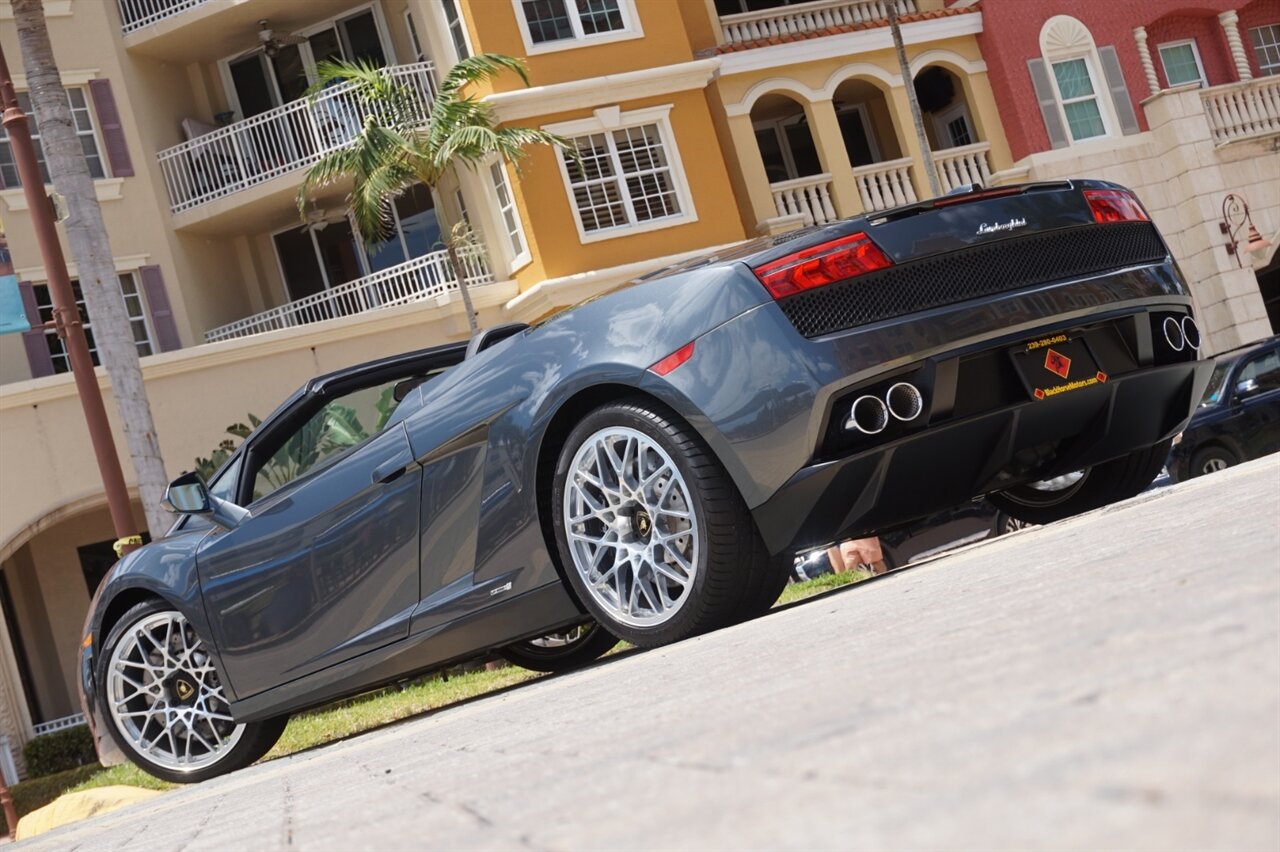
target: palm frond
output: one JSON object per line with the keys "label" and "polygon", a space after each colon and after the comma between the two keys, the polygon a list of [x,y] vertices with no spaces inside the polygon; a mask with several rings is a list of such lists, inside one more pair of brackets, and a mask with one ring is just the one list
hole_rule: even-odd
{"label": "palm frond", "polygon": [[528,86],[527,68],[521,59],[497,54],[482,54],[462,60],[448,72],[432,103],[430,119],[424,127],[420,92],[396,82],[385,70],[367,62],[328,61],[317,64],[315,84],[306,92],[313,104],[320,95],[340,83],[351,87],[342,97],[355,97],[367,114],[360,129],[347,144],[322,156],[307,172],[296,198],[301,216],[314,193],[350,178],[352,185],[347,201],[356,228],[367,245],[373,246],[390,236],[394,227],[392,201],[417,182],[433,188],[459,164],[474,168],[496,156],[517,165],[532,145],[546,145],[565,150],[571,158],[579,155],[568,140],[537,129],[500,127],[493,105],[461,92],[464,87],[513,71]]}
{"label": "palm frond", "polygon": [[529,85],[528,71],[525,62],[518,58],[501,54],[483,53],[461,60],[450,69],[441,85],[441,92],[456,92],[468,84],[483,82],[498,76],[505,71],[515,72],[525,85]]}

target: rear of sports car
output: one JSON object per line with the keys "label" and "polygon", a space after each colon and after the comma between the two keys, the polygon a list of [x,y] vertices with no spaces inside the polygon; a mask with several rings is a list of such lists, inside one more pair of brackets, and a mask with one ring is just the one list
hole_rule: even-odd
{"label": "rear of sports car", "polygon": [[[742,491],[770,551],[799,550],[892,527],[984,494],[1012,495],[1047,482],[1069,485],[1113,460],[1153,458],[1190,417],[1212,367],[1198,356],[1199,339],[1187,288],[1163,240],[1138,200],[1125,188],[1092,180],[1005,187],[943,198],[803,232],[733,260],[769,294],[762,304],[698,338],[689,369],[672,369],[665,378],[706,417],[704,432]],[[1145,468],[1124,473],[1130,479],[1145,475]]]}

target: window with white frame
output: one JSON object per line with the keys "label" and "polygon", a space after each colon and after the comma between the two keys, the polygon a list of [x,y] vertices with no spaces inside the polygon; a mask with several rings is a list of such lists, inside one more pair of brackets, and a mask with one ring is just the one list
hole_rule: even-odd
{"label": "window with white frame", "polygon": [[1204,87],[1207,83],[1196,44],[1193,39],[1158,45],[1158,51],[1169,87],[1174,87],[1194,83]]}
{"label": "window with white frame", "polygon": [[566,151],[560,154],[571,197],[583,236],[629,228],[643,228],[670,220],[672,224],[689,216],[681,193],[684,177],[672,155],[664,130],[666,122],[650,122],[574,136],[569,140],[579,155],[576,159]]}
{"label": "window with white frame", "polygon": [[522,225],[504,165],[500,161],[490,164],[490,173],[494,186],[499,210],[509,239],[513,257],[519,258],[526,253],[526,248]]}
{"label": "window with white frame", "polygon": [[1251,43],[1262,75],[1275,75],[1280,74],[1280,23],[1249,29]]}
{"label": "window with white frame", "polygon": [[1108,131],[1100,106],[1095,79],[1087,59],[1080,57],[1051,63],[1061,103],[1072,139],[1076,141],[1107,135]]}
{"label": "window with white frame", "polygon": [[[73,125],[86,159],[91,177],[99,179],[107,176],[85,90],[81,88],[70,87],[66,89],[69,101]],[[18,104],[26,115],[39,167],[46,183],[51,183],[39,131],[28,92],[18,92],[17,96]],[[21,186],[7,132],[0,130],[0,172],[3,176],[4,186],[11,188]]]}
{"label": "window with white frame", "polygon": [[571,46],[575,42],[588,42],[612,39],[632,33],[634,17],[633,0],[513,0],[516,4],[522,32],[529,48],[553,45]]}
{"label": "window with white frame", "polygon": [[[134,273],[120,273],[118,278],[139,356],[151,355],[154,351],[152,337],[143,301]],[[44,333],[55,373],[71,372],[69,357],[63,340],[59,338],[53,328],[46,328]],[[96,366],[100,363],[92,328],[78,280],[73,279],[71,284],[92,360]],[[35,284],[32,288],[41,322],[50,322],[53,318],[53,303],[48,284]]]}
{"label": "window with white frame", "polygon": [[468,58],[471,54],[466,34],[465,23],[462,17],[456,0],[441,0],[444,11],[446,24],[453,44],[459,60]]}

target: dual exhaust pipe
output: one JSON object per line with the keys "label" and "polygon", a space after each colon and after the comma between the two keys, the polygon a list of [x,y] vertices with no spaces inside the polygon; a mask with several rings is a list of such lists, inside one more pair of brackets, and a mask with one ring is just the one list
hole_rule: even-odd
{"label": "dual exhaust pipe", "polygon": [[890,387],[883,398],[870,394],[859,397],[853,403],[845,428],[869,435],[879,434],[888,426],[891,417],[903,422],[908,422],[918,418],[923,411],[924,396],[917,387],[908,382],[899,382]]}
{"label": "dual exhaust pipe", "polygon": [[1192,351],[1198,351],[1201,343],[1201,337],[1198,327],[1190,315],[1179,318],[1172,316],[1166,317],[1162,324],[1162,328],[1165,340],[1171,349],[1176,352],[1180,352],[1189,347]]}

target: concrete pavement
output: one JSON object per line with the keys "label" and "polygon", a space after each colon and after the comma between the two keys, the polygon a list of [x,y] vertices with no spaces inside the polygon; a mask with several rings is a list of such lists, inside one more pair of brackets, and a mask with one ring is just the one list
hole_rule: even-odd
{"label": "concrete pavement", "polygon": [[27,846],[33,849],[429,848],[478,849],[717,848],[1280,849],[1280,457],[1273,457],[1047,528],[1029,530],[669,648],[622,658],[248,770],[43,836]]}

